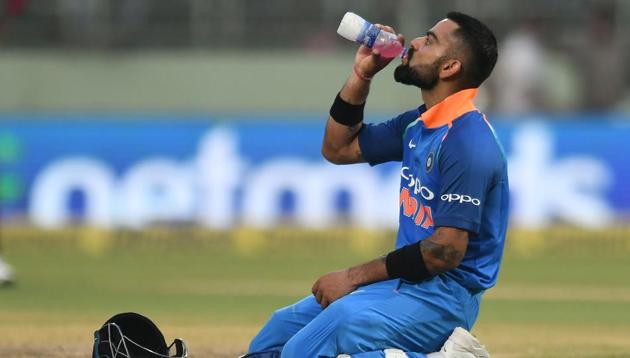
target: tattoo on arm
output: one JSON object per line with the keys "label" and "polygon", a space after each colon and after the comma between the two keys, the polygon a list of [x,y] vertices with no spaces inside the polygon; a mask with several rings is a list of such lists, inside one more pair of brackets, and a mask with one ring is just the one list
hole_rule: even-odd
{"label": "tattoo on arm", "polygon": [[428,239],[422,241],[420,245],[421,251],[423,256],[430,256],[442,261],[446,263],[458,262],[464,255],[456,249],[452,244],[447,244],[445,245],[439,244]]}
{"label": "tattoo on arm", "polygon": [[438,227],[432,236],[425,239],[420,242],[420,250],[426,266],[429,271],[434,274],[439,274],[453,269],[458,266],[465,255],[468,243],[468,234],[466,231],[454,228]]}

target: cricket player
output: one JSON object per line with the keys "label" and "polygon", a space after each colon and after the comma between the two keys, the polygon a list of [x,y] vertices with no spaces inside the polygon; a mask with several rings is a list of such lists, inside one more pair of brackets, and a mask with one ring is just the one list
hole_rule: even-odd
{"label": "cricket player", "polygon": [[[393,74],[397,82],[418,87],[424,104],[379,124],[363,124],[363,113],[370,87],[370,79],[392,61],[363,46],[357,50],[352,73],[335,99],[327,122],[322,151],[324,157],[334,164],[368,163],[374,165],[391,161],[401,161],[400,178],[400,218],[395,250],[384,256],[350,268],[322,275],[313,285],[311,295],[293,305],[277,310],[251,343],[247,357],[345,357],[360,358],[383,357],[489,357],[487,350],[468,332],[475,323],[483,293],[496,283],[504,245],[508,214],[508,182],[505,156],[489,122],[473,103],[478,88],[491,73],[497,60],[497,44],[493,33],[479,20],[464,14],[453,12],[422,36],[412,40],[408,52]],[[382,30],[395,33],[391,27],[379,25]]]}

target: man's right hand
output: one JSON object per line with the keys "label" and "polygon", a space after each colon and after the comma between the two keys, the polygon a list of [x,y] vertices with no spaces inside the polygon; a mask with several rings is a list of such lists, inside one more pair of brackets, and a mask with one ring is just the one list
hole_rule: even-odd
{"label": "man's right hand", "polygon": [[[374,50],[362,45],[361,45],[357,51],[355,58],[355,66],[357,66],[357,70],[364,76],[370,78],[387,66],[395,58],[382,58],[378,50]],[[386,31],[392,33],[396,33],[392,27],[379,24],[374,24],[383,31]],[[398,39],[404,47],[405,41],[403,34],[397,34]]]}

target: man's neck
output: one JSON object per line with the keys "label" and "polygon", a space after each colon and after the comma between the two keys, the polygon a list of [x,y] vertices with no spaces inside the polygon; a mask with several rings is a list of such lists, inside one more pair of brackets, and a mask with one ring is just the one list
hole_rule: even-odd
{"label": "man's neck", "polygon": [[421,90],[421,94],[422,98],[427,110],[441,102],[446,98],[453,94],[458,92],[461,89],[457,89],[452,86],[442,86],[438,85],[430,90]]}

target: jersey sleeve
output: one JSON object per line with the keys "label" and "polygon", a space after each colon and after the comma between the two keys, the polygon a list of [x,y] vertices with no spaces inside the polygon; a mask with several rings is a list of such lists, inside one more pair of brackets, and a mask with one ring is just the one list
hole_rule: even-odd
{"label": "jersey sleeve", "polygon": [[372,166],[391,161],[401,161],[403,152],[403,135],[406,128],[410,123],[418,118],[419,114],[418,108],[410,111],[403,113],[387,121],[375,124],[364,124],[360,131],[358,136],[359,144],[363,158]]}
{"label": "jersey sleeve", "polygon": [[469,231],[474,234],[478,234],[481,226],[482,213],[489,189],[495,180],[499,165],[495,145],[481,136],[476,138],[472,132],[464,136],[461,130],[459,134],[449,133],[442,143],[438,159],[440,175],[440,189],[436,212],[434,216],[435,227],[442,226],[454,227]]}

